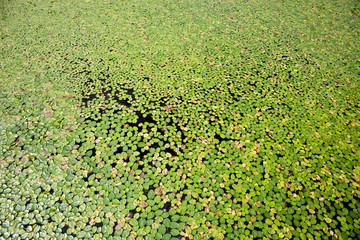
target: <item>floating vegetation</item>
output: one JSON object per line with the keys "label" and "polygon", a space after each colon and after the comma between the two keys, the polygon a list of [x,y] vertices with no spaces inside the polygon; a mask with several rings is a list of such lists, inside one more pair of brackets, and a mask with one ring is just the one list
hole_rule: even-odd
{"label": "floating vegetation", "polygon": [[18,1],[1,3],[2,18],[0,47],[2,51],[0,93],[0,239],[272,239],[358,239],[360,228],[359,95],[359,17],[357,1],[241,1],[139,1]]}

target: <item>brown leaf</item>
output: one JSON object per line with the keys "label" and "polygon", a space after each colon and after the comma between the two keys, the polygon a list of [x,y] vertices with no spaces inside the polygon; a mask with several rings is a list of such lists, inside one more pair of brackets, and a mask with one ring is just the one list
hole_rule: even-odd
{"label": "brown leaf", "polygon": [[43,154],[47,155],[48,153],[48,149],[44,148],[43,150]]}
{"label": "brown leaf", "polygon": [[112,168],[111,170],[111,174],[112,173],[115,175],[117,175],[118,172],[116,168]]}
{"label": "brown leaf", "polygon": [[34,121],[31,120],[27,121],[27,128],[31,127],[33,122]]}
{"label": "brown leaf", "polygon": [[117,221],[118,225],[117,223],[117,227],[119,230],[122,229],[123,225],[124,227],[125,222],[125,218],[123,216],[121,219]]}
{"label": "brown leaf", "polygon": [[96,225],[95,224],[94,216],[93,215],[90,219],[89,224],[92,226]]}
{"label": "brown leaf", "polygon": [[146,208],[148,205],[146,201],[142,201],[139,203],[139,207],[144,208]]}
{"label": "brown leaf", "polygon": [[75,124],[66,124],[66,126],[65,124],[63,128],[68,130],[71,131],[71,127]]}
{"label": "brown leaf", "polygon": [[137,233],[134,231],[133,230],[130,234],[130,237],[134,239],[136,238]]}
{"label": "brown leaf", "polygon": [[240,149],[244,152],[246,152],[246,150],[243,146],[242,144],[240,147]]}
{"label": "brown leaf", "polygon": [[25,139],[23,138],[17,138],[15,142],[15,146],[16,146]]}
{"label": "brown leaf", "polygon": [[156,188],[155,189],[154,191],[156,195],[161,195],[162,194],[162,190],[163,190],[161,186],[160,186]]}
{"label": "brown leaf", "polygon": [[172,111],[172,108],[168,106],[164,106],[164,109],[168,112]]}
{"label": "brown leaf", "polygon": [[209,207],[205,207],[205,212],[208,214],[210,211]]}

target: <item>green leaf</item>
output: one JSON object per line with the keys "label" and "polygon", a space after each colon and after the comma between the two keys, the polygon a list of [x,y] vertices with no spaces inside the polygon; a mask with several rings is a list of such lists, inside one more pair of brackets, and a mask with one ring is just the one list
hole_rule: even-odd
{"label": "green leaf", "polygon": [[163,225],[161,225],[158,230],[159,233],[163,235],[166,233],[166,227]]}

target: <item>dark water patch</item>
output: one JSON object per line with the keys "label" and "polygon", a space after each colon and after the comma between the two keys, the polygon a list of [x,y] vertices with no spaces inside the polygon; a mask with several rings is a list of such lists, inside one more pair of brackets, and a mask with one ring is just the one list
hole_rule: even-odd
{"label": "dark water patch", "polygon": [[95,223],[95,225],[93,226],[100,228],[105,224],[102,222],[98,222],[100,223]]}
{"label": "dark water patch", "polygon": [[169,201],[165,203],[163,209],[164,212],[169,212],[171,208],[171,201],[170,203]]}
{"label": "dark water patch", "polygon": [[143,123],[143,124],[147,122],[147,123],[151,123],[156,124],[156,122],[153,118],[151,114],[146,114],[146,116],[139,111],[135,111],[135,112],[138,117],[138,119],[136,123],[137,124]]}
{"label": "dark water patch", "polygon": [[132,88],[127,88],[121,87],[123,88],[119,88],[126,91],[126,94],[130,96],[133,101],[137,98],[135,98],[134,89]]}
{"label": "dark water patch", "polygon": [[144,165],[139,163],[140,162],[136,162],[137,166],[138,165],[137,169],[143,171],[144,169]]}
{"label": "dark water patch", "polygon": [[70,226],[66,225],[61,229],[61,233],[64,234],[66,233],[69,228],[69,227]]}
{"label": "dark water patch", "polygon": [[136,213],[137,213],[136,209],[132,210],[130,210],[128,214],[126,216],[130,218],[133,218]]}

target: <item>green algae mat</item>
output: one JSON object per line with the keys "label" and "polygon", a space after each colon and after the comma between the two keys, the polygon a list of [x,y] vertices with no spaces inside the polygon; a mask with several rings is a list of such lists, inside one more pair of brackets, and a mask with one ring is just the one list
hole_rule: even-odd
{"label": "green algae mat", "polygon": [[121,1],[109,0],[63,1],[1,0],[0,5],[0,69],[0,239],[359,239],[360,233],[360,147],[360,102],[359,98],[360,68],[360,2],[355,0],[233,0],[226,1],[204,0],[139,0]]}

